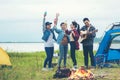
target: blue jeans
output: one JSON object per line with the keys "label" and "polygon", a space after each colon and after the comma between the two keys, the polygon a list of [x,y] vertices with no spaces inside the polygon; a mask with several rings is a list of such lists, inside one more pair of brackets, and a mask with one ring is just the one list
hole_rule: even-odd
{"label": "blue jeans", "polygon": [[48,68],[51,68],[52,66],[52,59],[54,51],[54,47],[45,47],[46,54],[47,56],[44,62],[44,67],[45,69],[48,62]]}
{"label": "blue jeans", "polygon": [[68,50],[68,45],[64,45],[60,44],[59,47],[59,51],[60,49],[59,54],[58,67],[60,67],[62,59],[64,59],[64,67],[66,67],[67,54]]}

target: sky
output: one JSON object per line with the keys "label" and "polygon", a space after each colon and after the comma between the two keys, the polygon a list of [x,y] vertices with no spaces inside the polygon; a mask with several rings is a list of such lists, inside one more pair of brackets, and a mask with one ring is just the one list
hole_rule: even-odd
{"label": "sky", "polygon": [[88,17],[90,20],[92,25],[94,25],[98,31],[96,34],[97,34],[97,37],[102,37],[107,27],[111,24],[115,22],[120,22],[120,4],[119,6],[120,0],[0,0],[0,42],[39,42],[41,41],[42,33],[42,24],[43,14],[46,10],[47,12],[47,21],[53,22],[56,13],[58,13],[60,14],[58,24],[58,28],[60,28],[59,25],[62,22],[67,22],[68,24],[68,29],[70,24],[73,20],[77,21],[80,25],[81,28],[84,25],[82,21],[84,17]]}

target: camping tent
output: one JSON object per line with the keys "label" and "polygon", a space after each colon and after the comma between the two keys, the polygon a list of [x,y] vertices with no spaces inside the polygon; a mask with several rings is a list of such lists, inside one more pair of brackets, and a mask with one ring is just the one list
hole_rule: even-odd
{"label": "camping tent", "polygon": [[8,55],[0,46],[0,65],[12,66],[11,65],[11,63]]}
{"label": "camping tent", "polygon": [[[111,28],[105,32],[105,34],[102,40],[99,45],[99,47],[95,56],[95,57],[99,58],[97,57],[101,55],[103,56],[103,60],[104,62],[115,61],[119,61],[120,59],[120,23],[116,23],[118,24],[113,24]],[[99,62],[98,60],[97,62]]]}

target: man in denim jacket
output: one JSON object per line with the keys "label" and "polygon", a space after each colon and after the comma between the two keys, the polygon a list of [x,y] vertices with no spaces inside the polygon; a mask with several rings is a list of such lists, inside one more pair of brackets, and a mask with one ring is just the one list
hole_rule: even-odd
{"label": "man in denim jacket", "polygon": [[58,71],[60,69],[61,65],[62,57],[64,60],[64,68],[66,68],[66,62],[68,49],[69,36],[65,33],[65,31],[67,28],[67,24],[63,22],[60,24],[61,28],[61,29],[56,28],[58,27],[54,27],[55,32],[58,33],[57,42],[59,45],[59,54],[58,67]]}

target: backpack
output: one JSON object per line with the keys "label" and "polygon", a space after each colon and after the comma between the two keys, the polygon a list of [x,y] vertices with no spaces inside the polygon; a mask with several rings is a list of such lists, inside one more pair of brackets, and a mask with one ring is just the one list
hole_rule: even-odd
{"label": "backpack", "polygon": [[67,69],[60,69],[56,71],[56,72],[53,76],[53,78],[65,78],[69,77],[71,73],[70,69],[66,68]]}

